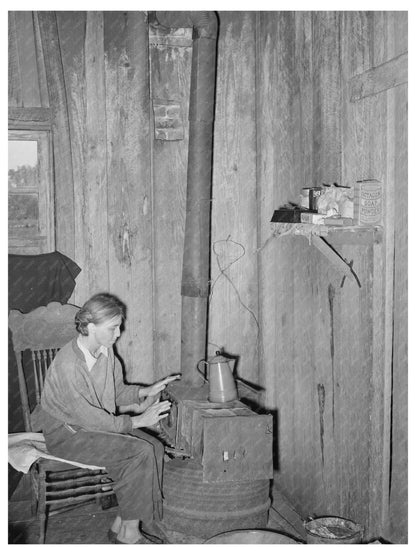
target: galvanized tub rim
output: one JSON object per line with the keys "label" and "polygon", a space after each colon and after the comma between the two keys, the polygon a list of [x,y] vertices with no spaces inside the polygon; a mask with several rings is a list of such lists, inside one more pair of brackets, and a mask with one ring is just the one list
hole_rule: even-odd
{"label": "galvanized tub rim", "polygon": [[203,544],[228,544],[232,545],[243,544],[297,544],[301,543],[294,538],[282,532],[265,528],[244,528],[225,531],[215,535],[207,539]]}

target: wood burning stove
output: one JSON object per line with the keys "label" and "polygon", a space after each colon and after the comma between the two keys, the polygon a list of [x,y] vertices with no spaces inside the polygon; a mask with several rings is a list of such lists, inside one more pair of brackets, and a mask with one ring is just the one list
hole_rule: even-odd
{"label": "wood burning stove", "polygon": [[208,402],[209,388],[206,383],[199,387],[191,384],[173,382],[163,392],[163,396],[172,402],[170,417],[160,421],[160,435],[167,446],[166,450],[173,458],[165,464],[163,483],[164,502],[163,507],[163,522],[166,528],[203,538],[208,538],[225,531],[248,528],[263,528],[267,526],[270,503],[270,480],[273,475],[272,445],[273,431],[272,415],[256,413],[240,400],[223,403]]}
{"label": "wood burning stove", "polygon": [[204,482],[219,482],[264,479],[271,479],[273,475],[272,445],[273,437],[273,423],[271,414],[257,414],[246,405],[239,400],[223,403],[213,403],[208,400],[208,387],[206,383],[200,387],[176,382],[169,385],[163,393],[163,398],[171,400],[172,405],[169,417],[160,422],[161,429],[160,435],[167,446],[167,450],[172,456],[190,458],[202,465]]}

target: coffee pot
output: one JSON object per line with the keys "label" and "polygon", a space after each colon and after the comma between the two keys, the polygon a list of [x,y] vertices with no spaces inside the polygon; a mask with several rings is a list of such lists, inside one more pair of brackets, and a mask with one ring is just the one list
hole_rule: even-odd
{"label": "coffee pot", "polygon": [[[209,401],[223,403],[239,399],[238,398],[236,383],[233,374],[233,369],[229,366],[232,359],[225,357],[221,351],[217,351],[215,356],[207,361],[203,360],[200,361],[197,366],[198,371],[209,384]],[[205,365],[205,372],[202,371],[200,367],[201,363]]]}

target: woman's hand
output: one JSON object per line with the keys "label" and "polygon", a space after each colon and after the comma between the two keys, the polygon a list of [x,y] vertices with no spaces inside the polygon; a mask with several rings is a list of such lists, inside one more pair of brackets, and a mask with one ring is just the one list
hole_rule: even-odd
{"label": "woman's hand", "polygon": [[118,407],[118,414],[128,414],[137,415],[145,412],[147,408],[157,401],[160,397],[159,393],[158,395],[154,396],[146,396],[143,400],[136,403],[131,404],[127,405],[122,405]]}
{"label": "woman's hand", "polygon": [[141,388],[141,392],[142,392],[144,396],[148,397],[149,396],[153,396],[157,395],[166,388],[166,385],[173,381],[177,380],[181,378],[181,374],[175,374],[177,375],[172,375],[165,378],[159,381],[154,383],[153,385]]}
{"label": "woman's hand", "polygon": [[145,410],[142,414],[132,417],[132,425],[133,429],[144,427],[148,427],[152,426],[156,424],[162,419],[166,418],[171,405],[170,401],[161,401],[157,400]]}

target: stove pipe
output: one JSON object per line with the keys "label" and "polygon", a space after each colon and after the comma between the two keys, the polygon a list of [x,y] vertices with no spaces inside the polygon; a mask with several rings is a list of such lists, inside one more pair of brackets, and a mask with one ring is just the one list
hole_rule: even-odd
{"label": "stove pipe", "polygon": [[201,379],[196,369],[198,362],[206,357],[210,248],[211,197],[213,150],[213,125],[214,121],[218,22],[216,12],[149,12],[149,20],[160,26],[171,28],[186,27],[193,27],[193,44],[189,112],[189,136],[185,233],[181,293],[182,297],[181,336],[181,368],[183,381],[192,384],[201,384]]}

